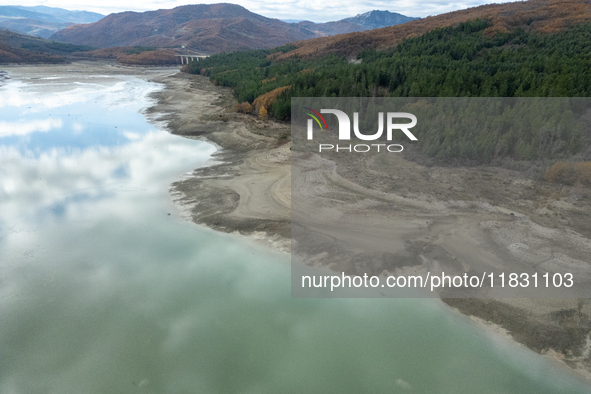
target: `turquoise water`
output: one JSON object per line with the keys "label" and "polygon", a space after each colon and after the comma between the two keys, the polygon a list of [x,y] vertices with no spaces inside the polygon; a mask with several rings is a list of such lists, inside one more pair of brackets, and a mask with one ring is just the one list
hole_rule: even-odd
{"label": "turquoise water", "polygon": [[170,201],[168,185],[207,161],[215,149],[206,143],[169,135],[160,126],[149,123],[139,111],[151,105],[147,95],[160,86],[129,76],[60,79],[30,80],[9,69],[10,80],[0,89],[0,393],[465,393],[589,393],[591,389],[555,363],[486,332],[470,320],[450,312],[438,301],[425,299],[291,299],[289,256],[268,251],[239,237],[216,233],[180,219]]}

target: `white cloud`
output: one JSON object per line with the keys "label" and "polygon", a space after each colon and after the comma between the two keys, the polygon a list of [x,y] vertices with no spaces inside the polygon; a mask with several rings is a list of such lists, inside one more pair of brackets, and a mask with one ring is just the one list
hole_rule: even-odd
{"label": "white cloud", "polygon": [[[4,212],[2,219],[9,223],[18,223],[20,217],[24,217],[46,207],[63,205],[69,220],[84,220],[90,211],[96,214],[133,218],[138,216],[144,207],[137,206],[138,190],[143,197],[147,193],[159,196],[166,192],[170,184],[183,173],[203,164],[216,149],[212,145],[202,142],[171,135],[160,130],[144,134],[122,146],[100,147],[69,151],[62,148],[54,148],[37,156],[30,152],[21,152],[16,147],[0,146],[0,212]],[[115,193],[121,193],[123,184],[127,192],[116,199],[99,197]],[[120,168],[125,168],[125,181],[117,175]],[[81,195],[86,197],[80,201],[71,199]]]}
{"label": "white cloud", "polygon": [[84,131],[85,127],[86,126],[80,123],[76,122],[72,124],[72,130],[74,135],[78,135],[82,133]]}
{"label": "white cloud", "polygon": [[132,132],[129,132],[125,131],[127,132],[123,132],[123,134],[127,139],[131,141],[135,141],[140,139],[142,138],[141,134]]}
{"label": "white cloud", "polygon": [[42,120],[8,122],[0,121],[0,137],[15,136],[21,136],[36,132],[47,132],[53,129],[61,128],[63,124],[62,119],[50,118]]}

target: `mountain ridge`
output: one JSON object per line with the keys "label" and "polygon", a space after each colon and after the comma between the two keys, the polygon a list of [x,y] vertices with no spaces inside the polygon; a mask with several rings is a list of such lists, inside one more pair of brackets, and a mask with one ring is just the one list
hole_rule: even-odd
{"label": "mountain ridge", "polygon": [[0,28],[7,29],[18,33],[47,38],[58,31],[74,24],[94,22],[101,19],[104,15],[87,11],[72,11],[60,8],[41,6],[26,7],[24,6],[0,6]]}
{"label": "mountain ridge", "polygon": [[52,16],[62,22],[83,23],[92,23],[104,17],[105,15],[99,13],[83,10],[69,10],[62,8],[39,5],[40,6],[16,6],[18,8]]}
{"label": "mountain ridge", "polygon": [[366,30],[371,30],[379,28],[397,25],[421,18],[407,16],[394,12],[377,10],[373,10],[365,13],[356,15],[356,16],[343,19],[344,21],[356,24],[366,28]]}
{"label": "mountain ridge", "polygon": [[[239,5],[224,3],[207,5],[203,4],[181,6],[173,8],[142,12],[127,11],[110,15],[92,24],[70,26],[54,34],[50,38],[59,41],[82,45],[92,45],[104,48],[118,46],[146,46],[186,48],[205,52],[209,54],[249,49],[261,49],[284,45],[290,42],[323,36],[364,30],[378,24],[392,24],[417,19],[386,11],[373,11],[343,20],[318,24],[308,21],[290,23],[256,14]],[[357,22],[365,23],[366,28]]]}
{"label": "mountain ridge", "polygon": [[70,44],[53,42],[39,37],[35,37],[7,30],[0,29],[0,63],[62,63],[66,61],[65,57],[75,52],[85,51],[90,48]]}
{"label": "mountain ridge", "polygon": [[325,36],[342,34],[362,31],[391,26],[408,22],[414,20],[421,18],[409,17],[395,12],[374,10],[365,13],[335,21],[331,21],[322,23],[317,23],[309,21],[301,21],[297,23],[314,32],[319,36]]}
{"label": "mountain ridge", "polygon": [[278,55],[277,60],[294,56],[303,57],[318,57],[330,54],[348,57],[355,57],[364,50],[373,49],[381,50],[395,46],[404,39],[424,34],[436,28],[452,26],[457,26],[461,23],[479,19],[491,21],[491,25],[483,32],[490,37],[498,33],[507,33],[516,28],[522,28],[527,31],[538,31],[544,33],[549,33],[562,30],[573,25],[586,22],[591,22],[591,0],[529,0],[509,3],[488,4],[415,20],[399,25],[335,36],[321,37],[293,43],[296,49]]}
{"label": "mountain ridge", "polygon": [[146,11],[141,13],[130,11],[110,15],[94,23],[86,25],[73,25],[52,35],[50,39],[81,45],[92,45],[102,48],[118,46],[136,46],[183,47],[200,50],[209,53],[226,52],[249,49],[257,49],[283,45],[288,42],[315,37],[312,32],[276,19],[272,19],[253,13],[238,5],[222,3],[210,5],[187,5],[165,10]]}

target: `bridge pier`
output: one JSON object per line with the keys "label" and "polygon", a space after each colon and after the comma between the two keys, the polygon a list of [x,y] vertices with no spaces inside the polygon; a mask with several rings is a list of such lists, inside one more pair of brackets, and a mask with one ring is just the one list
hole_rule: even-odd
{"label": "bridge pier", "polygon": [[180,58],[181,65],[189,64],[190,61],[195,61],[208,56],[205,55],[175,55]]}

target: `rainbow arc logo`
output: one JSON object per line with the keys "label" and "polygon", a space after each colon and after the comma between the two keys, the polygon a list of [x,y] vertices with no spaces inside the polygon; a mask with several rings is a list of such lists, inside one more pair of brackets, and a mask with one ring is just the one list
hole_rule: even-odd
{"label": "rainbow arc logo", "polygon": [[311,108],[305,107],[304,108],[304,109],[310,111],[314,113],[314,114],[307,112],[304,111],[304,113],[310,116],[317,122],[321,129],[322,131],[323,127],[320,121],[318,118],[320,118],[321,119],[327,131],[328,131],[328,127],[326,122],[323,116],[318,112]]}

